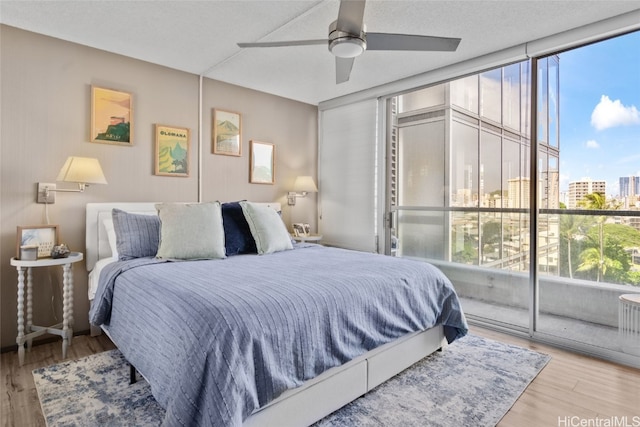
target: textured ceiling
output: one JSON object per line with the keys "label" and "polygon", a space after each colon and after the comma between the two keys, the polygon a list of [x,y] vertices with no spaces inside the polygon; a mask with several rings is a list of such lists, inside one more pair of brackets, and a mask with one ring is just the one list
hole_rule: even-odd
{"label": "textured ceiling", "polygon": [[329,24],[337,17],[339,2],[335,0],[312,1],[306,0],[289,1],[245,0],[223,1],[10,1],[0,0],[0,23],[154,63],[312,104],[373,87],[537,39],[634,10],[640,9],[640,1],[592,0],[534,1],[512,0],[503,1],[457,0],[442,1],[368,0],[364,17],[367,31],[429,35],[463,38],[457,52],[390,52],[368,51],[356,59],[349,83],[335,84],[334,58],[324,46],[248,49],[238,49],[236,42],[314,39],[326,38]]}

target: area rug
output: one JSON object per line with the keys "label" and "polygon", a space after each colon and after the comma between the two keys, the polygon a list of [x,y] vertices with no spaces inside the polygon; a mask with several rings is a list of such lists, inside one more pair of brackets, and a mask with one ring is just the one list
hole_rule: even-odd
{"label": "area rug", "polygon": [[[495,426],[550,359],[549,355],[475,336],[469,335],[448,346],[443,352],[436,352],[360,398],[316,423],[316,427],[340,426],[344,427],[443,426]],[[142,379],[132,386],[128,385],[129,369],[119,350],[113,350],[81,359],[34,370],[33,375],[47,426],[157,426],[161,424],[164,412],[151,395],[149,384]]]}

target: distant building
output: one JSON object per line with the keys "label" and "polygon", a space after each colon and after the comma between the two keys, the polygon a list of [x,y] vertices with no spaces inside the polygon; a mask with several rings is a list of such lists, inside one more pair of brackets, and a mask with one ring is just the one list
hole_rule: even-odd
{"label": "distant building", "polygon": [[640,176],[630,176],[628,177],[619,177],[619,183],[620,191],[619,195],[621,198],[635,196],[640,196]]}
{"label": "distant building", "polygon": [[513,208],[530,208],[530,177],[519,177],[508,180],[508,205],[504,207]]}
{"label": "distant building", "polygon": [[599,193],[606,196],[606,181],[596,181],[589,178],[583,178],[582,180],[569,183],[568,203],[567,204],[568,209],[576,209],[580,207],[580,203],[586,195],[593,193]]}

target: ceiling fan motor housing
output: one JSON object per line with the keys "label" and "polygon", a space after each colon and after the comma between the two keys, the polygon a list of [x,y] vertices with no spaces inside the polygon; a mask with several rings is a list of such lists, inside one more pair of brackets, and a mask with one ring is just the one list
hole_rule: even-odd
{"label": "ceiling fan motor housing", "polygon": [[346,58],[351,58],[361,55],[366,49],[366,36],[364,30],[357,35],[337,29],[337,21],[335,21],[330,24],[329,28],[328,47],[330,52],[337,57]]}

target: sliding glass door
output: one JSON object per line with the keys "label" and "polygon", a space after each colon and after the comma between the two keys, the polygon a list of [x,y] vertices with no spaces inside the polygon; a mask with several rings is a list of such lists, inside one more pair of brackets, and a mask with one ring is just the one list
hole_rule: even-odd
{"label": "sliding glass door", "polygon": [[438,265],[452,280],[470,315],[524,329],[528,328],[529,214],[529,194],[530,176],[528,163],[530,147],[528,131],[529,62],[523,62],[399,96],[389,101],[390,140],[389,157],[399,159],[389,169],[393,197],[389,207],[393,215],[391,231],[394,255],[426,260]]}
{"label": "sliding glass door", "polygon": [[[640,246],[640,188],[635,185],[640,173],[640,33],[636,32],[547,57],[538,59],[538,144],[540,148],[538,179],[540,183],[538,264],[539,305],[536,331],[551,338],[573,343],[597,355],[609,351],[640,356],[640,345],[628,346],[618,337],[620,301],[620,295],[640,293],[640,259],[634,256]],[[545,115],[541,113],[545,107],[549,112]]]}
{"label": "sliding glass door", "polygon": [[509,65],[389,98],[387,104],[388,210],[390,214],[388,233],[388,254],[433,262],[451,278],[470,319],[526,332],[599,355],[629,354],[617,337],[619,295],[640,292],[640,112],[640,33],[634,33],[570,51]]}

